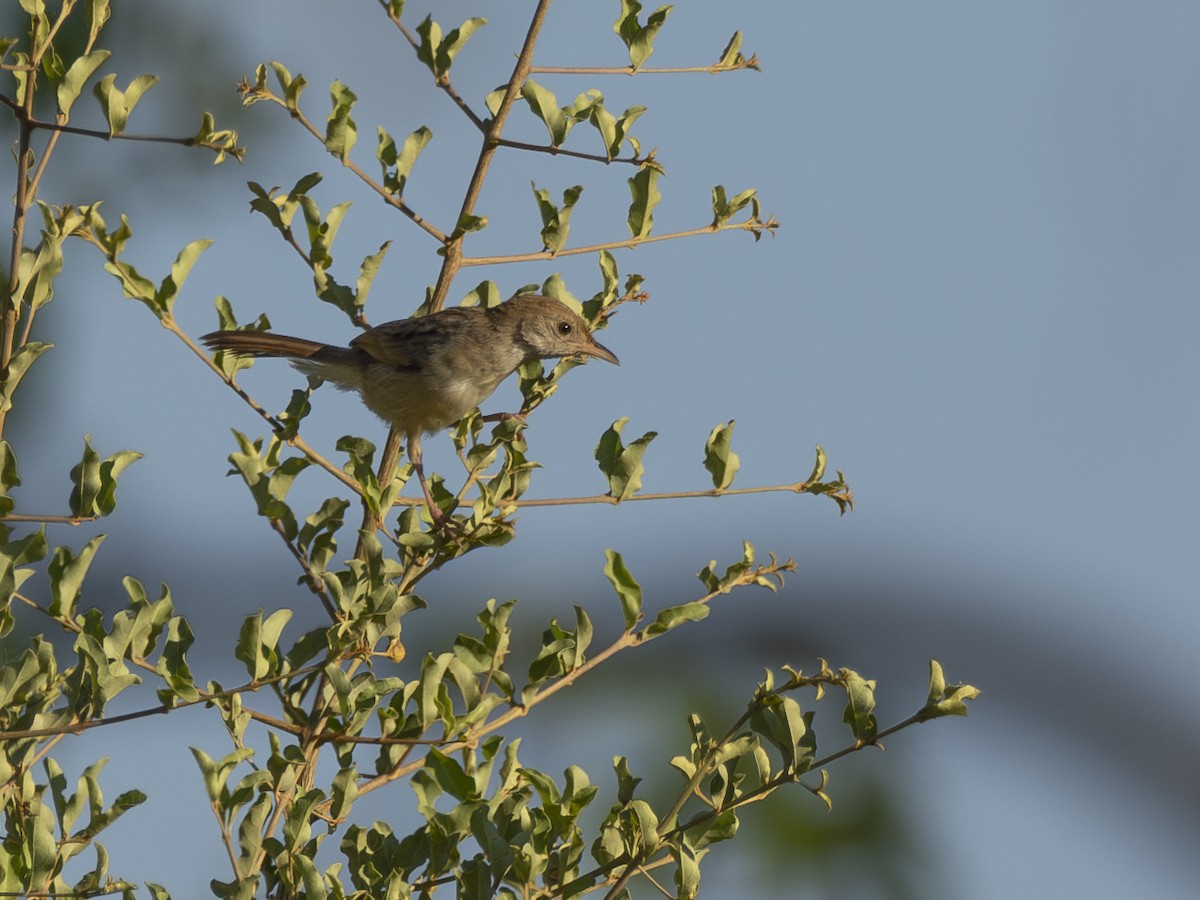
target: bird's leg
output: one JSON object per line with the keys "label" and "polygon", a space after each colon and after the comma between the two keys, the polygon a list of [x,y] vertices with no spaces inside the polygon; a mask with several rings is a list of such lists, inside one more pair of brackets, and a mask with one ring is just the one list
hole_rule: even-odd
{"label": "bird's leg", "polygon": [[424,473],[420,432],[409,434],[408,443],[408,454],[412,463],[425,499],[426,504],[435,529],[444,530],[449,526],[449,520],[445,513],[435,504]]}

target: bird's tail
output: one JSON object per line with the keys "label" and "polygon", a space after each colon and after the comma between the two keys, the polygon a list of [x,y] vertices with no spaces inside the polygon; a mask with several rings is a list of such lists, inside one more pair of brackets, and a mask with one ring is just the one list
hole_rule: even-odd
{"label": "bird's tail", "polygon": [[322,355],[322,351],[335,351],[339,349],[319,342],[269,332],[255,331],[218,331],[204,335],[200,340],[211,350],[228,352],[238,356],[271,357],[283,357],[295,359],[308,359]]}

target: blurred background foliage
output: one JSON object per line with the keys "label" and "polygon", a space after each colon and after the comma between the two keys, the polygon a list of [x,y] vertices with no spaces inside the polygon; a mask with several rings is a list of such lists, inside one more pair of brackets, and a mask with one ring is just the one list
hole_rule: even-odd
{"label": "blurred background foliage", "polygon": [[[626,254],[621,263],[647,274],[652,303],[621,314],[604,339],[623,358],[621,373],[583,379],[530,431],[545,495],[595,491],[592,424],[625,416],[662,434],[647,457],[649,484],[700,487],[702,441],[713,422],[737,417],[743,479],[764,483],[800,478],[818,440],[854,484],[860,510],[840,521],[825,501],[784,496],[525,512],[513,546],[467,559],[439,575],[409,653],[440,645],[490,596],[521,598],[518,630],[604,593],[601,548],[620,548],[654,605],[670,605],[704,561],[734,555],[743,537],[801,562],[782,595],[731,598],[703,627],[682,631],[551,703],[525,728],[524,761],[554,773],[573,760],[604,785],[613,753],[627,752],[639,774],[671,784],[662,748],[686,742],[683,709],[731,721],[766,660],[807,666],[819,655],[881,680],[881,722],[902,718],[923,698],[927,657],[986,691],[971,720],[913,730],[833,771],[831,814],[808,795],[778,796],[749,814],[746,839],[716,849],[705,869],[711,895],[865,897],[1188,896],[1198,878],[1200,707],[1195,695],[1198,391],[1200,176],[1194,51],[1200,16],[1193,4],[1011,3],[1002,7],[764,2],[741,8],[700,1],[679,6],[658,45],[656,65],[709,59],[735,27],[764,62],[763,74],[605,81],[610,107],[647,103],[637,131],[668,167],[658,228],[690,227],[703,217],[711,183],[752,184],[785,225],[775,240],[701,239]],[[353,193],[317,144],[306,144],[277,110],[240,110],[234,86],[262,60],[279,58],[308,76],[314,101],[335,76],[360,91],[359,122],[433,128],[436,142],[417,170],[408,199],[444,219],[473,144],[369,3],[260,3],[120,4],[106,40],[122,78],[159,73],[134,122],[137,132],[190,133],[199,108],[238,129],[251,156],[213,171],[205,154],[81,140],[65,145],[42,194],[54,203],[104,198],[107,215],[130,214],[135,262],[157,274],[196,236],[218,241],[190,279],[180,316],[193,334],[212,328],[211,296],[228,294],[246,317],[264,308],[281,331],[347,331],[312,300],[307,274],[247,208],[246,181],[284,185],[317,168],[329,174],[325,204]],[[23,504],[58,508],[83,429],[107,452],[130,446],[147,454],[127,479],[85,599],[103,607],[126,573],[169,584],[204,647],[230,648],[246,612],[291,604],[320,621],[285,554],[251,516],[241,484],[223,480],[229,426],[248,428],[244,413],[77,249],[39,326],[59,347],[28,381],[12,439],[22,448]],[[64,744],[63,763],[112,754],[105,783],[144,786],[152,799],[107,840],[112,856],[148,860],[147,879],[201,886],[224,861],[184,749],[222,739],[199,710],[131,732],[111,728]],[[407,315],[436,271],[427,241],[360,198],[340,239],[347,261],[389,239],[399,242],[373,293],[373,321]],[[447,1],[440,18],[492,17],[455,68],[459,89],[479,98],[506,74],[522,17]],[[620,64],[620,46],[575,42],[609,28],[614,11],[561,3],[548,22],[537,63]],[[623,228],[624,177],[559,159],[550,192],[594,178],[571,224],[581,244]],[[519,211],[537,234],[528,172],[506,157],[484,196],[489,209]],[[312,421],[312,441],[377,429],[368,414],[326,392]],[[595,278],[594,259],[556,265],[583,296]],[[283,403],[295,377],[262,372],[254,389]],[[482,233],[480,252],[511,251],[517,228]],[[508,287],[547,276],[552,267],[486,273]],[[229,654],[193,662],[213,678],[231,674]],[[60,539],[79,545],[99,528],[84,525]],[[675,690],[646,704],[648,680]],[[182,805],[195,810],[164,835]]]}

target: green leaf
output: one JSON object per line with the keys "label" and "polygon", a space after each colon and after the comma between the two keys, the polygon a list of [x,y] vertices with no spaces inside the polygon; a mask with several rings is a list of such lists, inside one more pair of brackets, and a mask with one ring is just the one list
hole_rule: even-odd
{"label": "green leaf", "polygon": [[676,864],[675,880],[677,900],[694,900],[698,893],[700,882],[700,870],[699,863],[707,851],[695,851],[683,840],[679,840],[672,845],[672,855]]}
{"label": "green leaf", "polygon": [[52,348],[53,344],[47,342],[29,341],[16,350],[10,360],[8,368],[0,373],[0,408],[6,411],[12,408],[13,404],[12,398],[19,383],[35,360],[43,353]]}
{"label": "green leaf", "polygon": [[922,712],[924,718],[929,719],[950,715],[966,716],[969,712],[965,702],[976,699],[982,691],[972,686],[960,683],[952,685],[946,684],[941,665],[935,660],[930,660],[930,686],[926,704]]}
{"label": "green leaf", "polygon": [[605,551],[606,561],[604,573],[617,594],[622,609],[626,633],[631,631],[642,618],[642,589],[626,567],[622,556],[617,552],[610,549]]}
{"label": "green leaf", "polygon": [[385,189],[395,197],[401,197],[416,161],[422,151],[432,139],[432,132],[428,127],[422,126],[407,136],[401,147],[397,149],[395,142],[389,133],[381,127],[378,128],[378,141],[376,156],[381,164],[383,172],[383,182]]}
{"label": "green leaf", "polygon": [[63,265],[62,243],[65,238],[82,223],[77,221],[55,222],[51,209],[39,201],[39,205],[47,226],[36,249],[22,248],[18,265],[18,277],[13,296],[28,304],[32,310],[36,310],[53,299],[54,281],[61,272]]}
{"label": "green leaf", "polygon": [[[11,614],[7,608],[13,594],[36,570],[25,567],[30,563],[37,562],[44,558],[49,551],[43,528],[11,541],[0,543],[0,634],[6,634],[11,630],[13,623]],[[0,698],[11,688],[5,685],[3,678],[0,678]],[[7,535],[7,531],[0,528],[0,533]]]}
{"label": "green leaf", "polygon": [[66,547],[57,547],[47,569],[47,573],[50,579],[51,593],[50,615],[68,619],[74,619],[75,609],[85,576],[105,535],[96,535],[76,556]]}
{"label": "green leaf", "polygon": [[487,216],[481,216],[469,213],[461,213],[453,233],[454,236],[481,231],[487,227],[489,221]]}
{"label": "green leaf", "polygon": [[192,137],[192,141],[195,146],[202,147],[215,151],[214,165],[218,165],[223,162],[227,154],[232,156],[240,162],[245,158],[245,148],[238,146],[238,136],[236,132],[228,129],[217,130],[213,114],[204,110],[200,127]]}
{"label": "green leaf", "polygon": [[187,620],[179,616],[174,616],[168,624],[167,637],[161,653],[155,665],[155,670],[165,682],[165,687],[158,691],[159,701],[170,705],[175,697],[184,702],[196,702],[200,697],[187,658],[187,652],[195,641],[194,635]]}
{"label": "green leaf", "polygon": [[86,82],[111,55],[109,50],[96,50],[86,55],[76,58],[67,71],[56,92],[59,111],[64,115],[68,115],[73,104],[80,94]]}
{"label": "green leaf", "polygon": [[569,221],[574,208],[583,190],[583,186],[577,185],[566,189],[563,194],[563,202],[560,208],[552,202],[548,189],[538,189],[532,181],[531,184],[543,224],[540,234],[543,242],[543,248],[553,254],[558,252],[565,243],[569,233]]}
{"label": "green leaf", "polygon": [[559,107],[556,96],[552,92],[538,84],[534,79],[528,78],[522,85],[521,94],[533,112],[547,127],[552,146],[560,146],[578,120],[572,107]]}
{"label": "green leaf", "polygon": [[816,445],[814,466],[805,482],[811,484],[820,482],[824,475],[827,464],[827,458],[824,450],[820,445]]}
{"label": "green leaf", "polygon": [[721,57],[718,61],[717,66],[723,68],[734,67],[744,61],[744,57],[740,52],[743,36],[740,31],[735,31],[722,53]]}
{"label": "green leaf", "polygon": [[191,242],[181,250],[172,266],[169,275],[165,277],[156,291],[152,302],[145,303],[160,320],[165,318],[171,314],[174,301],[198,258],[213,242],[207,239],[199,239]]}
{"label": "green leaf", "polygon": [[425,757],[425,765],[422,771],[445,792],[456,800],[464,801],[478,798],[475,782],[463,769],[459,763],[435,748],[431,748]]}
{"label": "green leaf", "polygon": [[14,510],[15,503],[9,495],[10,489],[20,485],[21,481],[18,472],[16,455],[8,441],[0,441],[0,517]]}
{"label": "green leaf", "polygon": [[102,460],[92,447],[89,436],[85,436],[85,448],[82,461],[69,472],[73,487],[69,500],[72,515],[87,518],[102,517],[111,514],[115,508],[117,479],[127,466],[141,458],[142,454],[132,451],[121,451]]}
{"label": "green leaf", "polygon": [[355,287],[354,300],[352,315],[360,314],[375,278],[392,243],[390,240],[384,242],[376,253],[366,256],[360,265],[359,274]]}
{"label": "green leaf", "polygon": [[642,459],[649,444],[657,436],[657,432],[648,432],[634,441],[627,447],[622,443],[621,434],[624,425],[629,421],[628,417],[621,417],[600,437],[594,456],[602,472],[608,480],[610,495],[619,501],[627,499],[641,489],[641,481],[644,470]]}
{"label": "green leaf", "polygon": [[628,804],[627,808],[633,815],[632,820],[636,825],[636,837],[638,841],[638,851],[643,858],[647,858],[657,847],[659,843],[658,832],[659,821],[651,806],[646,801],[634,799]]}
{"label": "green leaf", "polygon": [[[286,109],[292,112],[296,112],[298,108],[298,102],[303,91],[307,86],[307,82],[304,76],[299,74],[293,78],[287,68],[277,61],[270,64],[282,91]],[[265,71],[260,67],[259,83],[265,86]],[[248,95],[248,102],[253,102],[252,95]]]}
{"label": "green leaf", "polygon": [[853,510],[853,496],[842,472],[838,469],[836,480],[823,483],[820,479],[824,476],[827,464],[826,455],[823,449],[817,444],[816,449],[816,460],[812,471],[804,484],[804,489],[809,493],[815,495],[827,495],[837,503],[841,514]]}
{"label": "green leaf", "polygon": [[630,189],[632,200],[628,213],[627,223],[633,238],[643,238],[649,236],[653,225],[653,211],[663,197],[656,187],[660,172],[654,166],[645,166],[635,175],[627,180]]}
{"label": "green leaf", "polygon": [[[618,156],[621,148],[628,137],[629,128],[648,109],[643,106],[634,106],[626,109],[620,117],[616,117],[603,106],[602,96],[597,93],[596,98],[588,110],[588,118],[600,134],[604,143],[607,158],[611,160]],[[636,143],[630,137],[631,143]]]}
{"label": "green leaf", "polygon": [[760,211],[755,189],[744,190],[731,199],[727,198],[725,189],[723,185],[715,185],[712,190],[712,206],[714,215],[712,227],[716,228],[729,222],[735,214],[750,205],[752,210],[751,218],[758,219]]}
{"label": "green leaf", "polygon": [[442,700],[447,693],[442,681],[450,661],[454,657],[449,653],[443,653],[436,657],[428,654],[423,663],[417,695],[418,707],[418,719],[422,728],[426,728],[439,719],[443,707]]}
{"label": "green leaf", "polygon": [[124,93],[115,87],[116,74],[108,74],[92,89],[99,102],[109,128],[110,137],[123,132],[129,115],[133,110],[143,94],[158,81],[157,76],[147,74],[139,76],[132,81]]}
{"label": "green leaf", "polygon": [[440,25],[428,16],[417,26],[416,30],[420,40],[417,52],[418,59],[428,67],[437,80],[441,81],[449,72],[455,58],[470,37],[481,27],[486,24],[486,19],[477,17],[466,20],[457,28],[443,35]]}
{"label": "green leaf", "polygon": [[253,680],[259,680],[279,672],[282,657],[278,652],[277,645],[283,629],[293,616],[291,610],[285,608],[276,611],[265,620],[261,611],[255,615],[245,617],[239,633],[239,638],[235,651],[235,657],[244,663],[248,672]]}
{"label": "green leaf", "polygon": [[498,305],[503,301],[497,284],[490,280],[485,280],[464,296],[460,305],[467,306],[477,306],[487,309]]}
{"label": "green leaf", "polygon": [[878,727],[873,711],[875,704],[874,692],[876,687],[876,681],[863,679],[858,673],[842,667],[839,671],[839,680],[846,691],[848,702],[842,719],[850,728],[856,740],[860,742],[871,742],[877,733]]}
{"label": "green leaf", "polygon": [[155,311],[157,288],[151,281],[143,276],[131,265],[121,260],[114,260],[110,259],[104,263],[104,269],[115,277],[120,283],[126,298],[139,300]]}
{"label": "green leaf", "polygon": [[718,490],[724,490],[730,487],[740,467],[740,457],[731,450],[732,434],[735,422],[731,419],[727,424],[714,426],[705,445],[704,465],[712,477],[714,487]]}
{"label": "green leaf", "polygon": [[658,636],[686,623],[704,620],[710,614],[711,610],[707,604],[698,602],[690,602],[661,610],[653,623],[646,628],[644,632],[647,638]]}
{"label": "green leaf", "polygon": [[799,773],[809,770],[816,747],[815,736],[811,730],[812,713],[804,713],[794,699],[775,693],[770,693],[755,698],[749,723],[754,732],[764,738],[781,753],[784,765],[792,773]]}
{"label": "green leaf", "polygon": [[639,69],[653,52],[653,41],[672,10],[673,6],[663,6],[650,15],[644,26],[638,22],[638,16],[642,10],[642,4],[637,0],[621,0],[621,12],[613,27],[614,32],[622,39],[628,50],[632,69]]}
{"label": "green leaf", "polygon": [[351,116],[352,107],[357,101],[357,96],[347,87],[336,79],[331,86],[332,110],[327,120],[325,143],[326,149],[334,156],[345,162],[357,140],[357,127]]}

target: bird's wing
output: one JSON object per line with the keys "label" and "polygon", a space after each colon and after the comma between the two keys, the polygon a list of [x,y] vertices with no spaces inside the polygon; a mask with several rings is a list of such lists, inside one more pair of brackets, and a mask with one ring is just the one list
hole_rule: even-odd
{"label": "bird's wing", "polygon": [[384,323],[363,333],[351,341],[351,346],[366,353],[375,360],[401,370],[418,371],[425,365],[432,353],[436,353],[460,328],[463,320],[479,314],[478,310],[466,308],[451,308],[422,317],[405,319]]}

